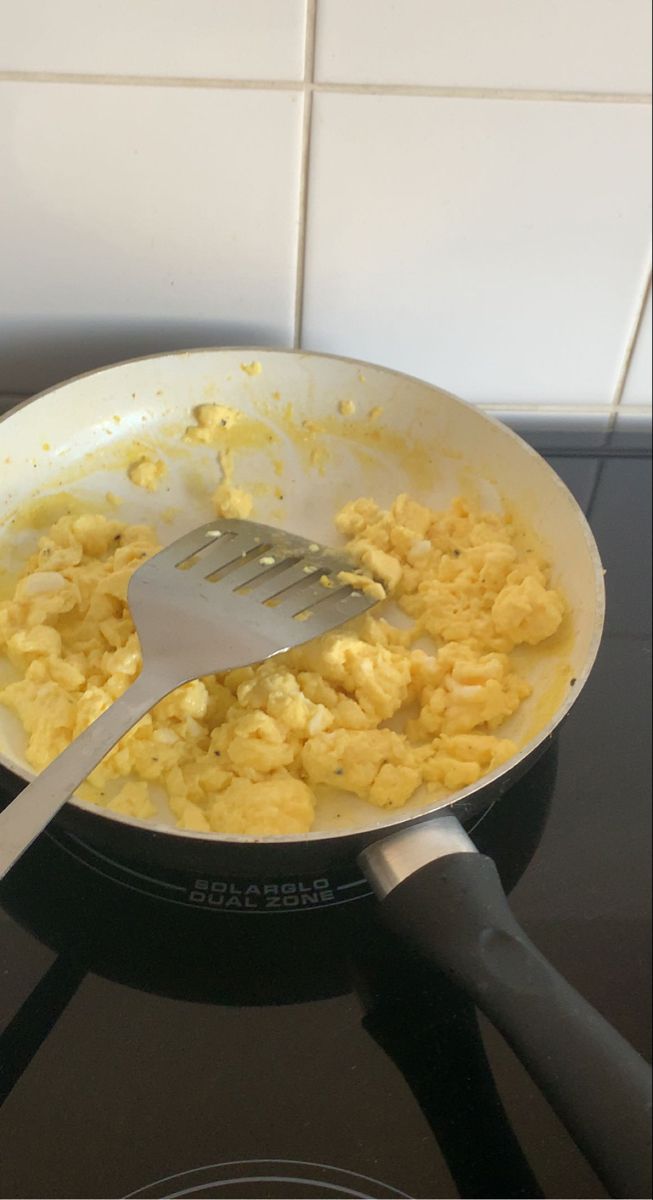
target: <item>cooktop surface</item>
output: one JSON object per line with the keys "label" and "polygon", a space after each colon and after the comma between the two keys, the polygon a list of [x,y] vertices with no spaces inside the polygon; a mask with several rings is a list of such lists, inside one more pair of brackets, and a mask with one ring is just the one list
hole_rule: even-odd
{"label": "cooktop surface", "polygon": [[[377,925],[375,903],[355,876],[338,880],[328,905],[288,891],[273,910],[249,912],[236,886],[230,896],[200,880],[196,886],[100,855],[77,836],[56,827],[41,837],[0,886],[0,1195],[4,1197],[603,1197],[606,1192],[504,1041],[451,984],[428,979],[417,961]],[[472,832],[479,848],[495,857],[518,919],[553,964],[644,1054],[650,1058],[650,454],[640,438],[607,441],[563,429],[538,431],[538,445],[568,484],[589,517],[607,570],[608,611],[605,635],[595,670],[554,745],[526,777],[487,813]],[[14,793],[8,776],[0,780],[0,806]]]}

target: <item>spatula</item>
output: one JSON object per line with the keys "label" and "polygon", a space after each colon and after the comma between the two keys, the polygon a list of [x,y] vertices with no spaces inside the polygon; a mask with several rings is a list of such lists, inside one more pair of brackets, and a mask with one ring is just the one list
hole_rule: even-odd
{"label": "spatula", "polygon": [[378,601],[378,588],[360,589],[338,579],[341,572],[352,572],[352,564],[345,555],[279,529],[249,521],[220,519],[188,533],[138,567],[129,583],[128,601],[142,647],[143,669],[133,684],[0,813],[0,875],[1,879],[105,755],[158,701],[182,684],[205,675],[257,663],[328,632],[366,611]]}

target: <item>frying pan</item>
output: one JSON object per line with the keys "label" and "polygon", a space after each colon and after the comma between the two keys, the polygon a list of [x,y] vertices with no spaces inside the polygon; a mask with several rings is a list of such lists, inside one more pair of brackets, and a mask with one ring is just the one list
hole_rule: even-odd
{"label": "frying pan", "polygon": [[[312,877],[325,895],[330,874],[357,859],[379,900],[383,916],[428,962],[466,989],[509,1041],[614,1196],[650,1196],[649,1167],[650,1072],[642,1059],[546,962],[512,918],[493,861],[477,853],[464,828],[518,778],[545,748],[589,676],[601,637],[604,609],[603,575],[598,552],[584,517],[568,491],[549,466],[511,431],[462,401],[417,379],[353,360],[294,352],[237,348],[173,354],[127,362],[71,380],[10,411],[0,423],[0,541],[5,540],[5,568],[11,571],[34,538],[34,527],[70,505],[106,508],[108,492],[121,500],[120,519],[151,522],[165,542],[208,519],[210,494],[220,480],[214,452],[182,443],[182,433],[196,404],[219,401],[243,412],[249,432],[236,458],[236,482],[254,491],[257,518],[327,542],[334,540],[333,516],[353,495],[370,494],[383,506],[404,490],[433,507],[443,506],[463,490],[492,510],[510,502],[533,527],[550,561],[552,582],[566,595],[570,608],[562,629],[547,646],[518,652],[520,669],[533,683],[533,695],[501,730],[518,744],[516,757],[475,784],[446,797],[419,796],[391,815],[335,793],[321,798],[314,830],[308,835],[255,839],[178,831],[164,809],[148,824],[72,799],[58,818],[101,852],[121,855],[147,869],[191,870],[208,891],[243,893],[243,879],[259,916],[269,895],[301,904],[302,888],[291,881]],[[16,721],[0,705],[0,765],[26,781],[32,777],[23,755],[24,741]],[[169,466],[164,489],[152,495],[134,487],[127,478],[128,463],[147,452],[161,454]],[[342,400],[354,402],[355,416],[338,411]]]}

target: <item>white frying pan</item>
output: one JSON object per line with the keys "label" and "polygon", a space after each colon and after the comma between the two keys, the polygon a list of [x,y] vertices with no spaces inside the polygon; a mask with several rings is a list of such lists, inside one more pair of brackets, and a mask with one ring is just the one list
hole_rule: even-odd
{"label": "white frying pan", "polygon": [[[547,464],[512,432],[454,397],[414,378],[351,360],[283,351],[231,349],[172,354],[124,363],[69,381],[16,408],[0,421],[0,564],[11,570],[34,539],[34,522],[48,523],[70,502],[107,510],[107,492],[121,498],[120,519],[152,523],[166,542],[211,516],[209,498],[220,479],[214,451],[181,443],[195,405],[219,401],[250,416],[248,443],[235,456],[235,482],[255,492],[255,518],[325,542],[335,541],[333,516],[347,499],[367,493],[383,504],[404,490],[433,507],[445,506],[457,493],[476,491],[485,507],[498,508],[507,499],[535,528],[551,564],[552,583],[564,592],[571,612],[550,646],[520,651],[520,669],[533,682],[533,695],[500,731],[517,742],[518,756],[473,786],[438,800],[420,795],[390,818],[363,802],[328,795],[319,805],[315,829],[307,836],[256,840],[179,831],[164,810],[148,825],[73,799],[58,819],[83,831],[86,840],[140,861],[230,877],[267,879],[325,870],[357,855],[390,920],[425,956],[465,987],[511,1042],[615,1196],[648,1196],[646,1148],[651,1078],[643,1061],[548,965],[517,926],[505,902],[493,862],[477,854],[462,827],[522,773],[546,745],[588,678],[601,638],[604,604],[602,569],[593,537],[573,497]],[[22,780],[31,779],[17,722],[0,705],[0,765]],[[137,488],[127,478],[127,466],[145,452],[163,457],[169,467],[164,486],[154,495]],[[340,401],[354,401],[355,416],[340,413]],[[306,432],[305,421],[319,423],[320,433]]]}

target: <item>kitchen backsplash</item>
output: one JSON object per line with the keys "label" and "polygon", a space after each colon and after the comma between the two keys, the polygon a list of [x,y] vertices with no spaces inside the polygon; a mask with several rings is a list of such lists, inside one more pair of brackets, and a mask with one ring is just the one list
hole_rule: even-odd
{"label": "kitchen backsplash", "polygon": [[419,375],[497,412],[538,416],[548,409],[600,422],[646,420],[651,408],[650,187],[650,0],[52,0],[0,0],[0,393],[29,394],[77,372],[133,355],[204,345],[253,343],[330,351],[376,361]]}

